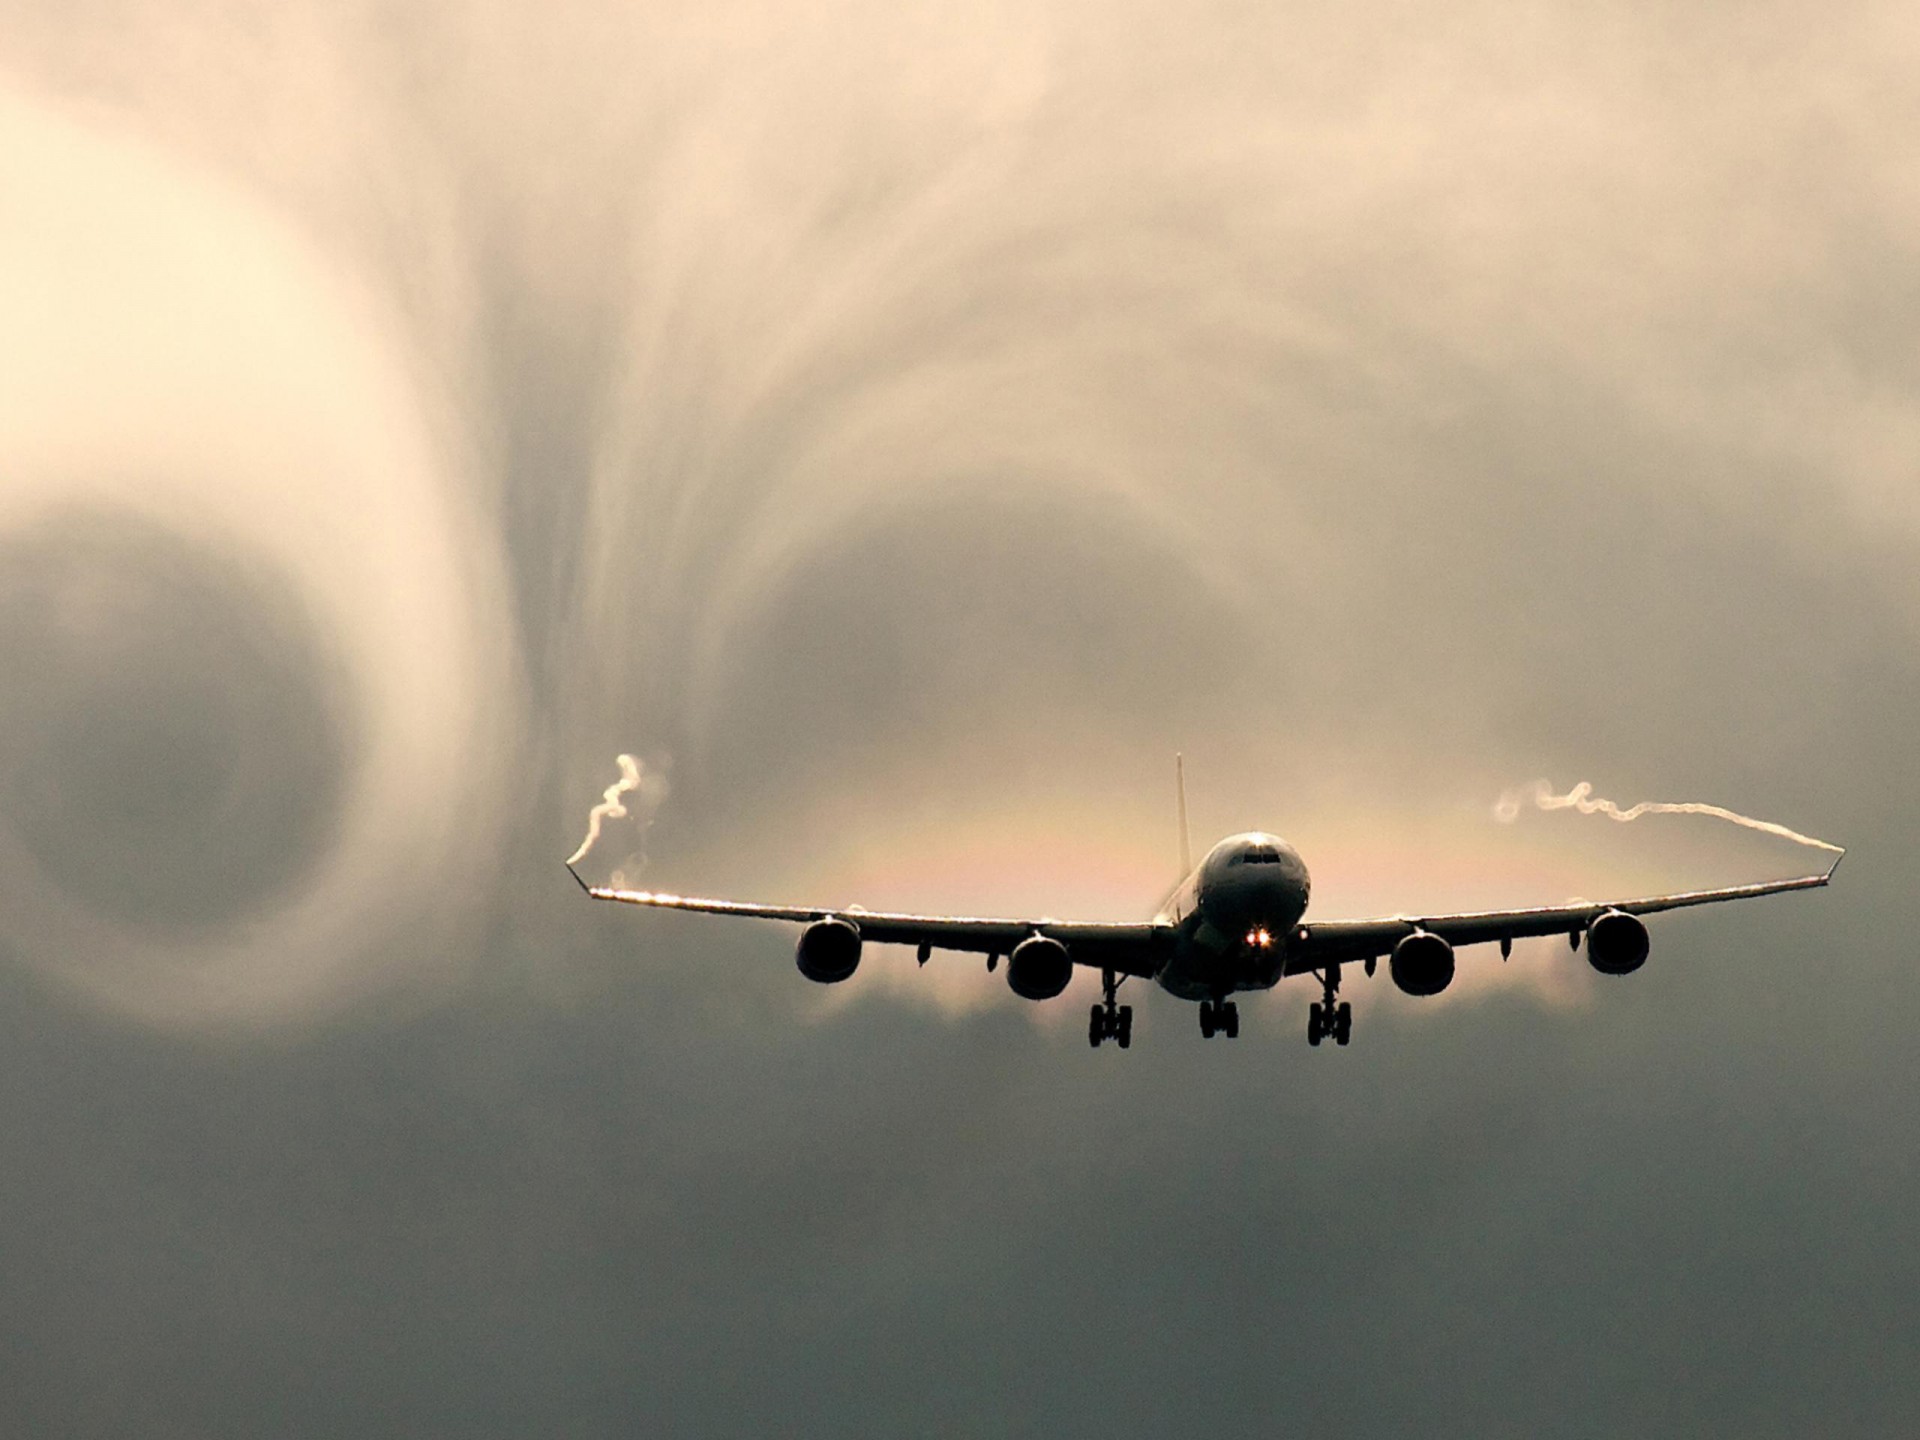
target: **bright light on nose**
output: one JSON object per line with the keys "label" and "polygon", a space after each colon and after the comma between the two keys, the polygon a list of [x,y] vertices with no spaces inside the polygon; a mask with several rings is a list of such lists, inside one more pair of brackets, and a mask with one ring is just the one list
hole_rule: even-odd
{"label": "bright light on nose", "polygon": [[1271,947],[1272,939],[1270,932],[1264,928],[1256,928],[1249,931],[1246,937],[1246,944],[1252,948],[1266,949]]}

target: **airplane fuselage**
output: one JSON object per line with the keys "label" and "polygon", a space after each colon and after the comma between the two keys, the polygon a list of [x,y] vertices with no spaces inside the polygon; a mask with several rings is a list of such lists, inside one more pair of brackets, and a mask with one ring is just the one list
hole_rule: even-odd
{"label": "airplane fuselage", "polygon": [[1253,831],[1222,840],[1167,899],[1156,918],[1175,927],[1175,943],[1155,981],[1170,993],[1187,1000],[1218,999],[1234,991],[1270,989],[1284,974],[1286,946],[1307,908],[1312,881],[1298,851],[1277,836]]}

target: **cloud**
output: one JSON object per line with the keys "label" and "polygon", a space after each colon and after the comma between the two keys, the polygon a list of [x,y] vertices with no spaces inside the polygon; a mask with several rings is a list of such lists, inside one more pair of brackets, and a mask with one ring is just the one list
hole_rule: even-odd
{"label": "cloud", "polygon": [[[340,1006],[390,967],[382,938],[459,866],[485,860],[501,815],[491,795],[517,718],[496,551],[451,480],[460,453],[434,428],[435,408],[412,388],[407,354],[377,329],[377,310],[269,214],[178,159],[68,119],[16,93],[0,102],[11,206],[0,308],[11,341],[0,377],[0,524],[25,548],[16,573],[18,644],[46,653],[15,682],[26,695],[71,667],[106,666],[101,681],[27,703],[68,708],[54,723],[125,726],[126,743],[168,751],[166,769],[185,763],[131,667],[177,668],[189,643],[202,655],[162,684],[209,687],[211,702],[256,706],[225,746],[303,749],[315,729],[340,753],[322,766],[339,792],[331,842],[251,925],[187,942],[66,911],[32,867],[10,866],[6,882],[14,914],[35,916],[29,956],[111,1004],[164,1024],[253,1026]],[[264,766],[220,845],[276,848],[278,779]],[[278,665],[245,631],[248,624],[318,627],[313,659],[288,658],[285,673],[247,673],[251,656]],[[162,650],[107,664],[75,607],[105,605],[124,645],[144,632]],[[41,815],[66,832],[66,877],[80,876],[84,817]],[[194,579],[196,551],[235,578]],[[82,880],[90,892],[117,881],[105,871]],[[187,830],[154,841],[200,847]]]}

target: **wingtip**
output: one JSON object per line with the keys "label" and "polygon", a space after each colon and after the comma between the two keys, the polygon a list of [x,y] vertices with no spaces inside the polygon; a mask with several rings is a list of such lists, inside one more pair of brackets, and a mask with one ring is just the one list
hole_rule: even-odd
{"label": "wingtip", "polygon": [[1847,852],[1845,848],[1841,847],[1825,875],[1825,880],[1831,882],[1840,865],[1845,858]]}
{"label": "wingtip", "polygon": [[571,862],[563,862],[569,874],[586,894],[590,896],[594,894],[593,888],[582,878]]}

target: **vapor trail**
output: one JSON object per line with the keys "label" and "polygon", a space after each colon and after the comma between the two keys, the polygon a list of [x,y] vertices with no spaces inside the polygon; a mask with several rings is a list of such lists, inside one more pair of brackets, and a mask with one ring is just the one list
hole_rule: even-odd
{"label": "vapor trail", "polygon": [[621,771],[621,778],[603,792],[603,801],[589,812],[587,834],[579,847],[566,861],[569,866],[577,863],[587,855],[599,837],[603,820],[625,818],[629,813],[620,796],[639,788],[641,781],[640,763],[633,756],[622,753],[616,757]]}
{"label": "vapor trail", "polygon": [[1709,816],[1792,841],[1797,844],[1839,855],[1844,848],[1798,832],[1781,825],[1746,816],[1719,806],[1697,802],[1641,802],[1624,811],[1611,799],[1593,798],[1591,782],[1580,782],[1564,795],[1555,794],[1550,783],[1542,779],[1525,788],[1505,792],[1494,807],[1495,818],[1506,824],[1516,819],[1524,802],[1530,799],[1542,812],[1573,808],[1586,815],[1601,813],[1618,822],[1629,822],[1647,814],[1688,814]]}

